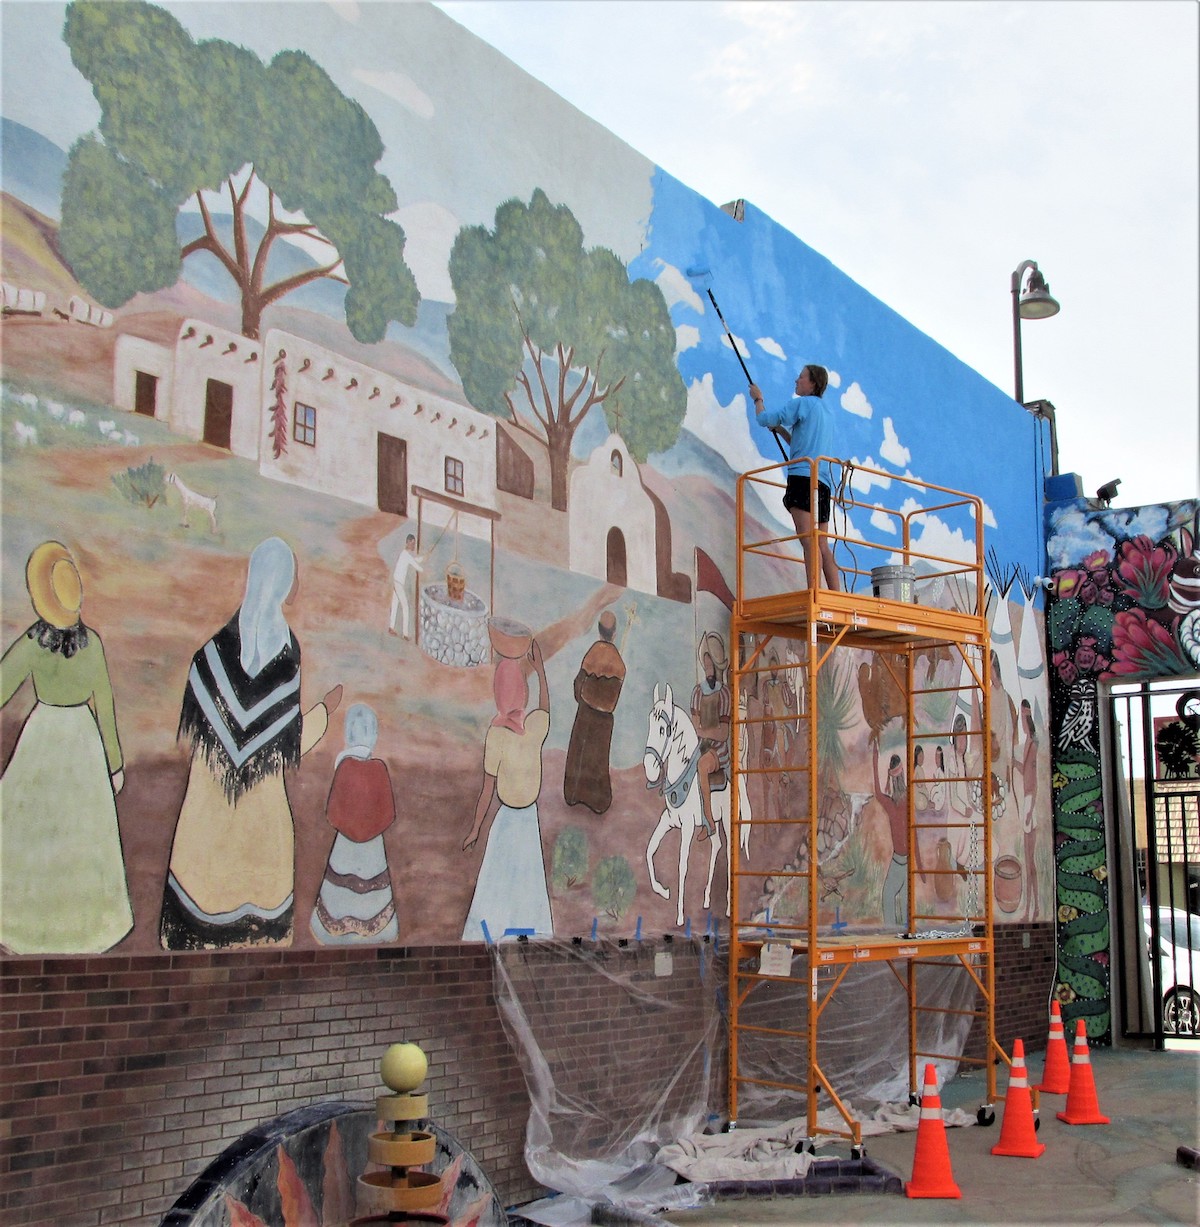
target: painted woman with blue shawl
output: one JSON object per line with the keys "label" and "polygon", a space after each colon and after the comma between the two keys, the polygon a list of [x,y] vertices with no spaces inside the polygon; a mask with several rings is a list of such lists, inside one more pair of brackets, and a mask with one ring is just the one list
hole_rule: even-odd
{"label": "painted woman with blue shawl", "polygon": [[160,922],[161,944],[169,950],[291,944],[294,906],[294,827],[283,774],[322,738],[342,695],[338,685],[307,713],[301,710],[300,649],[283,612],[296,584],[296,563],[289,545],[273,536],[256,547],[250,558],[244,599],[238,611],[193,657],[184,695],[178,733],[192,744],[190,773],[172,847]]}

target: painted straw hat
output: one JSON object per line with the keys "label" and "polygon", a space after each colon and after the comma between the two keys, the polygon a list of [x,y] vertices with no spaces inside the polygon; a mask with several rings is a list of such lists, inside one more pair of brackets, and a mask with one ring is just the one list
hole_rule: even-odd
{"label": "painted straw hat", "polygon": [[719,674],[723,674],[728,666],[728,659],[723,638],[717,632],[708,631],[700,636],[697,651],[697,660],[703,667],[703,658],[706,653],[712,657],[715,666]]}
{"label": "painted straw hat", "polygon": [[26,572],[27,585],[35,611],[42,620],[57,629],[66,629],[75,625],[79,620],[82,603],[82,585],[75,561],[68,548],[56,541],[47,541],[36,547],[29,557]]}

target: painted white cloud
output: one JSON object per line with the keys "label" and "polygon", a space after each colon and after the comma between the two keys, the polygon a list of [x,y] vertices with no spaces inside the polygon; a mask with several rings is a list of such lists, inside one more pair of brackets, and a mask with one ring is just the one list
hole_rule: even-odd
{"label": "painted white cloud", "polygon": [[899,530],[894,519],[884,511],[881,504],[875,503],[876,510],[872,512],[869,522],[873,528],[896,536]]}
{"label": "painted white cloud", "polygon": [[704,300],[682,270],[664,260],[658,259],[654,262],[660,270],[654,279],[669,308],[681,303],[701,315],[705,313]]}
{"label": "painted white cloud", "polygon": [[1111,553],[1113,545],[1112,539],[1100,524],[1087,518],[1080,508],[1070,507],[1053,514],[1047,542],[1048,558],[1051,569],[1076,565],[1083,558],[1098,549]]}
{"label": "painted white cloud", "polygon": [[937,514],[929,514],[919,518],[915,524],[912,546],[919,551],[940,558],[969,563],[975,562],[976,554],[974,539],[968,539],[960,529],[952,529]]}
{"label": "painted white cloud", "polygon": [[353,71],[353,76],[358,80],[380,91],[422,119],[431,119],[435,113],[434,103],[406,74],[393,70],[380,71],[357,67]]}
{"label": "painted white cloud", "polygon": [[786,353],[778,343],[772,338],[764,337],[758,339],[756,343],[763,351],[772,356],[782,360],[786,360]]}
{"label": "painted white cloud", "polygon": [[405,260],[412,271],[422,298],[453,304],[455,299],[449,272],[449,259],[454,240],[460,228],[460,220],[440,203],[424,201],[400,208],[393,216],[406,232]]}
{"label": "painted white cloud", "polygon": [[832,370],[828,370],[829,386],[835,388],[840,388],[842,383],[842,379],[839,372]]}
{"label": "painted white cloud", "polygon": [[[869,419],[873,417],[873,408],[859,384],[855,380],[841,397],[839,402],[844,410],[862,418]],[[830,381],[832,385],[833,380],[831,372]]]}
{"label": "painted white cloud", "polygon": [[676,358],[685,351],[698,345],[700,340],[700,331],[695,325],[677,325],[675,329],[676,335],[676,347],[675,352]]}
{"label": "painted white cloud", "polygon": [[889,488],[892,483],[892,478],[877,471],[873,472],[863,470],[880,470],[880,463],[870,456],[865,458],[853,457],[850,462],[855,468],[852,483],[852,487],[856,496],[862,496],[869,493],[871,489],[877,486],[883,489]]}
{"label": "painted white cloud", "polygon": [[702,379],[692,381],[688,388],[684,427],[703,442],[721,454],[734,471],[743,472],[761,467],[770,462],[760,453],[751,436],[747,419],[747,406],[745,397],[739,392],[729,405],[723,405],[715,395],[711,373],[706,373]]}
{"label": "painted white cloud", "polygon": [[[999,526],[993,510],[986,501],[981,500],[983,526],[994,529]],[[911,485],[916,485],[924,489],[926,484],[924,478],[913,473],[912,469],[906,469],[902,480]],[[964,503],[964,514],[969,514],[969,508]],[[941,501],[940,497],[934,501]]]}
{"label": "painted white cloud", "polygon": [[891,418],[886,416],[883,421],[884,433],[884,439],[880,446],[880,455],[887,461],[897,467],[907,465],[911,457],[911,453],[909,449],[901,444]]}

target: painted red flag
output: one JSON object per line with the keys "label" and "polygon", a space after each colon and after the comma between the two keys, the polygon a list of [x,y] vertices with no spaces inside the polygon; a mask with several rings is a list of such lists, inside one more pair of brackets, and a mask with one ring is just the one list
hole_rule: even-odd
{"label": "painted red flag", "polygon": [[705,591],[714,595],[732,612],[734,604],[734,596],[713,559],[701,548],[695,546],[696,566],[696,591]]}

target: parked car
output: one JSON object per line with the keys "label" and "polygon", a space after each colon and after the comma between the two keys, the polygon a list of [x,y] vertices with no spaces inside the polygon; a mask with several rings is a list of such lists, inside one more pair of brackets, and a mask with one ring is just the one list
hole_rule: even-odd
{"label": "parked car", "polygon": [[[1158,963],[1161,977],[1163,1024],[1164,1033],[1200,1037],[1200,915],[1169,907],[1160,907]],[[1148,948],[1151,938],[1151,908],[1145,903],[1142,909]]]}

